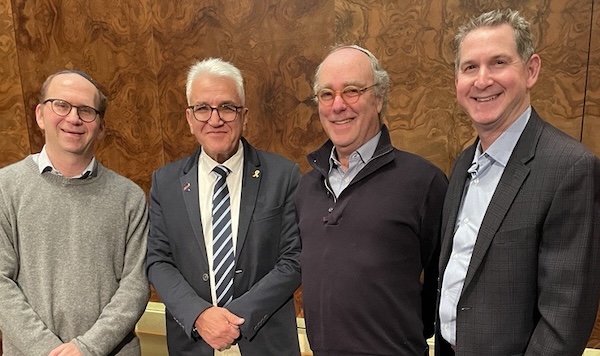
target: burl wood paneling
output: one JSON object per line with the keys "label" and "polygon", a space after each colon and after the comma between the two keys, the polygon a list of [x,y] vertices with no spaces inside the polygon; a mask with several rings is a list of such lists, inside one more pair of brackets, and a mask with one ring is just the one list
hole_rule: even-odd
{"label": "burl wood paneling", "polygon": [[23,92],[22,90],[17,51],[17,46],[14,34],[14,27],[12,19],[12,8],[10,2],[4,2],[0,7],[0,59],[0,105],[0,167],[2,167],[19,160],[26,156],[30,153],[30,147],[27,126],[25,118],[23,103]]}
{"label": "burl wood paneling", "polygon": [[[586,95],[585,98],[585,115],[583,125],[583,143],[592,150],[596,155],[600,156],[600,2],[596,1],[594,6],[592,26],[592,33],[589,51],[590,56],[587,68],[588,69]],[[600,345],[600,331],[598,332],[599,338],[599,347]]]}
{"label": "burl wood paneling", "polygon": [[249,123],[244,134],[251,143],[260,148],[276,152],[307,166],[304,157],[307,146],[316,147],[317,143],[324,139],[320,125],[314,116],[315,109],[309,101],[311,76],[322,55],[324,44],[331,42],[333,31],[331,16],[333,9],[332,3],[314,0],[301,2],[293,0],[247,1],[238,2],[197,0],[182,2],[156,2],[153,9],[156,20],[154,32],[157,45],[160,69],[158,75],[160,105],[163,109],[162,124],[165,158],[167,162],[187,155],[198,147],[185,122],[185,82],[188,68],[197,60],[209,57],[219,57],[231,62],[241,69],[245,78],[246,103],[250,111]]}
{"label": "burl wood paneling", "polygon": [[[299,163],[303,172],[310,168],[304,156],[326,140],[310,97],[313,72],[330,47],[337,43],[356,43],[372,50],[390,74],[392,85],[386,120],[396,147],[422,155],[449,174],[456,157],[476,136],[470,122],[456,103],[454,88],[454,58],[452,41],[456,28],[471,16],[498,7],[513,7],[530,19],[543,66],[539,81],[532,91],[533,104],[543,117],[600,154],[600,44],[600,6],[595,6],[592,20],[592,0],[537,1],[533,0],[415,0],[398,1],[378,0],[191,0],[187,1],[141,0],[137,1],[95,0],[83,2],[72,0],[8,0],[0,4],[0,74],[0,168],[42,148],[44,136],[33,119],[40,87],[47,75],[64,68],[84,69],[103,86],[108,97],[107,135],[99,144],[98,157],[103,164],[132,179],[148,193],[152,171],[162,165],[189,154],[198,146],[185,121],[185,82],[188,68],[196,60],[212,56],[231,61],[243,71],[250,119],[244,135],[257,147],[279,153]],[[593,26],[590,41],[590,22]]]}
{"label": "burl wood paneling", "polygon": [[371,50],[380,60],[389,73],[392,84],[387,119],[394,144],[399,148],[416,153],[428,159],[448,173],[456,157],[474,138],[475,132],[466,116],[455,101],[453,38],[457,27],[469,17],[502,6],[519,10],[525,16],[530,19],[537,42],[537,51],[542,57],[542,73],[539,81],[532,91],[532,102],[535,107],[546,119],[576,138],[580,139],[589,35],[589,18],[580,14],[590,14],[592,4],[588,1],[571,0],[541,4],[533,1],[464,1],[452,0],[443,2],[435,0],[394,2],[353,0],[349,1],[336,1],[336,41],[346,43],[358,43]]}
{"label": "burl wood paneling", "polygon": [[[600,49],[600,4],[597,0],[594,6],[592,22],[588,69],[586,94],[585,99],[585,114],[583,124],[583,143],[593,151],[596,155],[600,156]],[[600,348],[600,310],[599,310],[591,337],[588,343],[588,347]]]}
{"label": "burl wood paneling", "polygon": [[13,10],[18,20],[15,24],[27,119],[33,152],[38,152],[43,145],[43,134],[35,123],[34,109],[37,103],[41,84],[48,75],[65,68],[85,70],[102,86],[109,100],[108,110],[106,115],[107,131],[106,137],[100,141],[97,154],[101,162],[108,167],[127,176],[148,191],[151,170],[162,163],[156,82],[156,65],[154,61],[150,8],[143,2],[124,2],[117,0],[82,2],[78,1],[51,2],[46,0],[15,1]]}

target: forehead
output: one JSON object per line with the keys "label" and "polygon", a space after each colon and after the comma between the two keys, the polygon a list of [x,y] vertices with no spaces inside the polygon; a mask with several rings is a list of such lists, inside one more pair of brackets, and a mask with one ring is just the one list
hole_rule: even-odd
{"label": "forehead", "polygon": [[202,102],[209,103],[215,102],[219,103],[224,102],[231,102],[239,104],[241,100],[237,88],[235,81],[231,78],[222,76],[218,76],[210,74],[199,74],[194,80],[192,85],[190,98],[191,102],[190,104]]}
{"label": "forehead", "polygon": [[495,56],[498,55],[511,55],[516,54],[516,44],[512,27],[506,23],[502,25],[490,27],[491,26],[481,27],[470,31],[464,38],[460,47],[460,54],[461,60],[468,60],[471,56],[487,54]]}
{"label": "forehead", "polygon": [[56,95],[61,95],[70,96],[75,95],[80,98],[86,97],[92,100],[96,99],[98,90],[90,81],[75,73],[64,73],[54,76],[48,85],[47,92],[47,96]]}
{"label": "forehead", "polygon": [[366,54],[354,48],[343,48],[332,53],[326,57],[321,66],[318,79],[319,85],[326,87],[338,87],[353,84],[360,84],[365,85],[373,81],[373,76],[370,62]]}

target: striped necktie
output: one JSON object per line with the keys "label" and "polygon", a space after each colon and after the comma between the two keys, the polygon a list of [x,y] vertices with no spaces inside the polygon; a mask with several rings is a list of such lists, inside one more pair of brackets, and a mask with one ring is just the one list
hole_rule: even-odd
{"label": "striped necktie", "polygon": [[228,168],[222,165],[218,165],[213,170],[217,175],[213,196],[212,220],[213,234],[213,265],[217,303],[218,306],[224,306],[233,299],[233,281],[234,259],[233,240],[231,223],[230,202],[230,197],[226,182],[226,178],[229,173]]}

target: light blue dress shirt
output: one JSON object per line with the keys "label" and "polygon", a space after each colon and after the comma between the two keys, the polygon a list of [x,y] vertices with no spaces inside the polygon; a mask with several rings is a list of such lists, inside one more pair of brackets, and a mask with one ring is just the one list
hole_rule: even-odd
{"label": "light blue dress shirt", "polygon": [[443,278],[439,310],[440,322],[440,330],[443,338],[452,345],[456,345],[456,320],[458,304],[479,230],[490,202],[510,157],[531,115],[531,107],[528,107],[511,126],[496,139],[485,152],[481,152],[481,142],[477,146],[471,167],[468,169],[469,177],[466,183],[457,218],[451,254]]}
{"label": "light blue dress shirt", "polygon": [[342,165],[336,156],[335,145],[332,149],[330,156],[330,166],[328,179],[331,188],[337,199],[341,193],[350,183],[354,178],[366,165],[372,158],[375,151],[381,135],[381,130],[376,135],[351,154],[349,158],[348,170],[344,171]]}

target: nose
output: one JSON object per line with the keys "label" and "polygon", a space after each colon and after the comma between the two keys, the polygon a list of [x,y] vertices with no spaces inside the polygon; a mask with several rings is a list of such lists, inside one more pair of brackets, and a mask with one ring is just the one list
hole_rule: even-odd
{"label": "nose", "polygon": [[209,117],[209,119],[207,123],[212,126],[215,127],[221,126],[223,123],[220,117],[216,108],[211,108],[211,113]]}
{"label": "nose", "polygon": [[491,77],[488,69],[482,66],[478,69],[477,75],[475,79],[474,86],[478,88],[479,89],[484,89],[492,84],[493,81]]}
{"label": "nose", "polygon": [[335,112],[340,112],[346,109],[347,108],[347,104],[340,93],[335,93],[335,94],[332,105],[332,110]]}
{"label": "nose", "polygon": [[70,112],[66,115],[65,120],[74,125],[83,124],[83,121],[80,119],[77,108],[73,107],[72,107]]}

